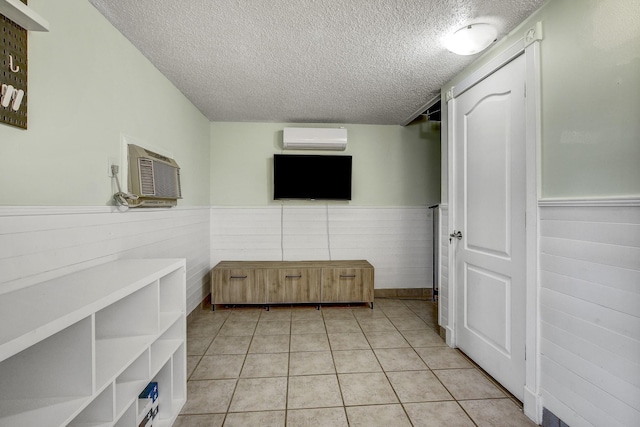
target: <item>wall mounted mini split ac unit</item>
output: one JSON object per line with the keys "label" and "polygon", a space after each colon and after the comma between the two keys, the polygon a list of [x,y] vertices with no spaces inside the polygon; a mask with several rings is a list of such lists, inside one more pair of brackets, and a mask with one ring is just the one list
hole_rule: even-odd
{"label": "wall mounted mini split ac unit", "polygon": [[343,128],[283,128],[283,145],[284,149],[301,150],[326,150],[345,151],[347,144],[347,129]]}
{"label": "wall mounted mini split ac unit", "polygon": [[133,144],[128,144],[128,159],[129,163],[128,186],[130,192],[138,197],[130,202],[128,206],[133,207],[171,207],[177,205],[177,199],[181,199],[180,169],[175,160]]}

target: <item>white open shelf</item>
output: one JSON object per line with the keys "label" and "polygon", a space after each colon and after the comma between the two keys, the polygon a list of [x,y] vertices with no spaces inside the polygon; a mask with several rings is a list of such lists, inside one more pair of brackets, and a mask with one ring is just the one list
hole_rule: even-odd
{"label": "white open shelf", "polygon": [[116,417],[122,415],[132,404],[133,399],[139,395],[141,389],[144,389],[149,382],[150,375],[149,360],[149,351],[148,349],[142,354],[117,377],[115,382],[116,386]]}
{"label": "white open shelf", "polygon": [[[93,393],[92,374],[92,324],[90,316],[68,327],[0,362],[0,425],[36,425],[44,419],[56,426],[65,422],[70,414],[77,412],[90,401]],[[12,325],[1,320],[1,324]]]}
{"label": "white open shelf", "polygon": [[125,368],[141,353],[151,344],[153,338],[149,336],[137,336],[135,337],[125,337],[96,340],[96,383],[99,387],[109,382]]}
{"label": "white open shelf", "polygon": [[133,425],[137,425],[136,412],[136,404],[135,402],[129,406],[125,413],[121,415],[117,422],[115,423],[115,427],[129,427]]}
{"label": "white open shelf", "polygon": [[158,381],[159,397],[164,406],[159,417],[171,424],[184,404],[186,395],[185,260],[119,260],[8,293],[0,295],[0,324],[9,326],[0,331],[0,426],[30,426],[53,425],[88,426],[136,426],[138,396],[150,381]]}
{"label": "white open shelf", "polygon": [[113,384],[110,384],[90,402],[90,404],[86,407],[69,423],[69,427],[96,426],[108,426],[113,422],[114,414],[113,408],[114,406],[114,399]]}
{"label": "white open shelf", "polygon": [[[174,359],[167,362],[154,377],[154,381],[157,381],[159,385],[159,409],[157,425],[164,426],[171,426],[175,421],[180,410],[186,401],[186,370],[181,367],[186,366],[182,358],[186,358],[185,344],[182,344]],[[160,384],[168,384],[171,383],[172,389],[172,394],[163,393]],[[179,382],[184,380],[184,385]],[[154,422],[154,427],[156,426],[156,422]]]}
{"label": "white open shelf", "polygon": [[186,327],[184,321],[175,321],[151,346],[151,375],[157,374],[164,365],[169,361],[171,356],[175,353],[183,342],[180,338],[185,333],[184,331]]}
{"label": "white open shelf", "polygon": [[30,31],[49,31],[49,24],[45,19],[19,0],[0,0],[0,13],[8,18],[23,28]]}

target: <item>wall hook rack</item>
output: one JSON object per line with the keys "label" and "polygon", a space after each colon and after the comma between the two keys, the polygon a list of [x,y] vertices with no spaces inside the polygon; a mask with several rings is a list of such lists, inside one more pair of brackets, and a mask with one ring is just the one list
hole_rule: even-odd
{"label": "wall hook rack", "polygon": [[18,66],[14,66],[13,59],[13,55],[10,54],[9,57],[9,68],[11,72],[16,73],[20,71],[20,67]]}

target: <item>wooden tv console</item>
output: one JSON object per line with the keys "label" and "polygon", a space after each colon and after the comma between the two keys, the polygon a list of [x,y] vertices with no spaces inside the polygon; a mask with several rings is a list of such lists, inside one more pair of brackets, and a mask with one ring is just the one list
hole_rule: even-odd
{"label": "wooden tv console", "polygon": [[368,262],[361,259],[351,261],[221,261],[212,270],[211,284],[212,306],[215,311],[215,304],[259,304],[268,307],[272,304],[314,303],[319,305],[323,303],[346,303],[357,302],[368,303],[373,309],[374,291],[374,267]]}

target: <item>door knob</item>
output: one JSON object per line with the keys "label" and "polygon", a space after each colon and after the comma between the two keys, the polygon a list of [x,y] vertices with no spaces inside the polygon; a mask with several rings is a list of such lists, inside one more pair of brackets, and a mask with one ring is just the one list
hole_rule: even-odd
{"label": "door knob", "polygon": [[456,239],[460,240],[462,239],[462,235],[461,231],[458,231],[454,230],[454,232],[450,234],[450,242],[451,242],[453,238],[458,238]]}

